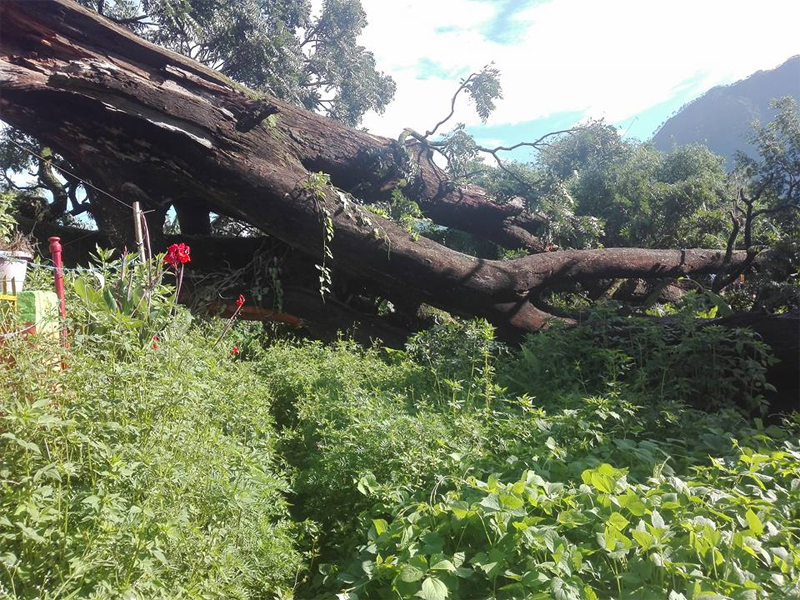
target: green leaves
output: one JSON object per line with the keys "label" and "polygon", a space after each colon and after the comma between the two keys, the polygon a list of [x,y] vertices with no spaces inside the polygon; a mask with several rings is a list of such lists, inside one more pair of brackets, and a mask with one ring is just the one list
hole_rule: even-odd
{"label": "green leaves", "polygon": [[[394,95],[395,83],[389,76],[377,71],[374,56],[356,40],[367,23],[361,3],[353,0],[327,1],[320,14],[311,19],[309,4],[300,0],[287,0],[277,3],[261,0],[252,0],[226,5],[198,0],[175,2],[164,0],[144,0],[136,3],[124,2],[104,3],[104,15],[127,21],[127,26],[150,41],[177,52],[186,53],[238,82],[351,125],[357,125],[362,115],[371,109],[381,112]],[[86,6],[97,11],[98,3],[94,0],[79,0]],[[249,96],[255,95],[251,90],[245,90]]]}
{"label": "green leaves", "polygon": [[[605,462],[581,472],[579,481],[568,477],[557,485],[527,470],[516,480],[493,474],[482,480],[471,478],[458,480],[433,503],[410,501],[394,508],[395,518],[386,522],[385,533],[365,551],[394,558],[389,574],[396,573],[396,580],[419,588],[392,587],[400,597],[489,597],[498,589],[514,598],[558,598],[650,597],[670,581],[676,598],[737,597],[732,591],[746,589],[759,592],[752,598],[780,597],[787,589],[785,574],[798,574],[800,552],[783,547],[766,550],[767,540],[789,525],[800,503],[800,484],[790,493],[793,481],[800,476],[800,447],[795,442],[775,440],[755,431],[758,442],[785,448],[772,453],[763,447],[756,461],[750,448],[729,447],[734,454],[724,461],[700,460],[692,469],[691,479],[664,475],[657,466],[650,477],[628,482],[629,472]],[[363,585],[378,597],[387,583],[379,574]],[[756,488],[763,495],[780,494],[784,501],[773,507],[752,496]],[[763,487],[742,487],[742,475],[757,472]],[[700,572],[704,577],[701,588],[694,584]],[[771,526],[777,518],[783,524]]]}
{"label": "green leaves", "polygon": [[[581,327],[565,331],[553,330],[530,336],[514,359],[499,368],[500,382],[514,394],[535,393],[541,403],[562,403],[572,394],[576,397],[606,396],[610,384],[626,398],[634,396],[645,402],[689,404],[708,410],[736,407],[749,411],[761,410],[764,396],[769,388],[765,375],[773,360],[768,349],[752,331],[728,329],[717,326],[696,327],[695,315],[709,309],[711,301],[690,291],[681,299],[686,305],[686,314],[676,319],[668,330],[647,319],[620,317],[608,309],[595,309]],[[631,450],[643,452],[634,445]]]}
{"label": "green leaves", "polygon": [[[164,281],[165,273],[161,255],[144,262],[135,254],[127,254],[117,260],[111,260],[112,252],[97,248],[97,264],[90,272],[81,272],[73,277],[72,286],[79,301],[76,306],[71,303],[70,312],[83,332],[108,336],[130,337],[128,344],[119,344],[120,350],[127,351],[131,345],[149,345],[153,335],[161,332],[171,323],[175,329],[183,329],[183,325],[173,315],[175,288]],[[179,336],[183,331],[175,331]]]}
{"label": "green leaves", "polygon": [[[541,375],[552,380],[547,390],[541,381],[519,400],[502,393],[494,403],[456,404],[451,399],[469,391],[469,373],[480,369],[491,339],[480,328],[442,327],[411,341],[409,353],[391,352],[383,365],[369,352],[302,347],[280,352],[264,369],[287,402],[296,402],[301,443],[291,447],[300,470],[296,492],[308,513],[332,527],[361,523],[361,539],[344,534],[329,543],[330,549],[355,545],[358,549],[342,559],[338,573],[313,590],[354,593],[360,597],[420,598],[427,580],[425,594],[445,593],[449,599],[496,598],[650,598],[671,589],[688,599],[704,593],[750,600],[744,584],[757,586],[756,600],[785,596],[790,577],[798,573],[797,551],[785,537],[800,499],[800,449],[787,428],[753,427],[733,411],[708,415],[676,402],[640,394],[621,382],[601,394],[566,393],[559,378],[572,356],[588,357],[578,375],[588,387],[597,372],[624,371],[630,354],[611,351],[595,355],[591,339],[577,344],[570,331],[560,338],[553,332],[546,345],[529,347]],[[611,336],[621,331],[638,345],[643,366],[666,347],[662,334],[644,326],[639,332],[598,321],[596,333]],[[714,331],[683,344],[698,344],[692,354],[674,346],[668,351],[697,361],[702,344],[723,342]],[[511,376],[524,377],[527,363],[509,364],[508,355],[491,352],[492,362]],[[376,479],[367,491],[362,478],[370,471]],[[738,351],[746,352],[754,348],[743,337]],[[416,379],[420,372],[437,374],[439,379]]]}
{"label": "green leaves", "polygon": [[583,482],[589,484],[598,491],[609,494],[615,491],[618,481],[624,477],[626,472],[625,470],[616,469],[608,464],[605,463],[594,469],[587,469],[580,475]]}
{"label": "green leaves", "polygon": [[418,559],[415,564],[412,562],[403,566],[399,576],[401,581],[408,582],[413,582],[421,580],[424,577],[427,570],[427,562],[422,558],[423,563],[422,565]]}
{"label": "green leaves", "polygon": [[430,568],[433,571],[439,570],[444,571],[451,573],[455,573],[457,569],[451,561],[444,558],[434,557]]}
{"label": "green leaves", "polygon": [[621,532],[625,530],[625,529],[630,522],[619,513],[614,511],[606,521],[606,525],[614,528]]}
{"label": "green leaves", "polygon": [[655,538],[650,534],[642,530],[635,529],[631,531],[631,535],[643,551],[647,551],[653,546],[655,542]]}
{"label": "green leaves", "polygon": [[[651,372],[677,388],[698,378],[670,378],[664,337],[648,328],[624,334],[640,355],[575,339],[572,332],[545,332],[546,346],[531,345],[511,359],[484,322],[465,325],[447,324],[412,339],[407,352],[358,349],[354,344],[279,343],[253,352],[253,362],[223,362],[194,327],[180,339],[166,339],[157,353],[137,345],[120,358],[105,337],[93,337],[91,349],[78,340],[71,350],[80,361],[55,377],[26,346],[0,395],[0,585],[11,571],[18,590],[61,572],[93,590],[101,581],[128,581],[146,593],[180,581],[201,595],[246,598],[292,586],[299,571],[298,597],[497,599],[655,598],[669,589],[675,598],[726,597],[742,600],[794,597],[800,559],[794,537],[800,501],[800,453],[795,426],[751,425],[733,411],[710,414],[693,410],[655,390],[643,396]],[[696,366],[699,348],[722,348],[732,339],[711,331],[671,346],[669,351]],[[524,381],[533,360],[538,383],[517,399],[496,384],[495,368],[504,372],[504,381]],[[275,462],[276,443],[291,467],[293,512],[306,520],[292,524],[284,501],[289,488]],[[80,302],[102,312],[110,306],[97,283],[75,287]],[[752,356],[752,340],[737,336],[732,352]],[[620,332],[613,323],[594,322],[595,333],[610,337]],[[610,373],[618,377],[614,385],[583,392]],[[303,571],[298,548],[308,553],[310,572]],[[341,560],[320,566],[316,553]],[[283,426],[279,437],[272,425],[273,413]],[[560,377],[580,377],[578,387]],[[124,565],[108,556],[128,556]]]}
{"label": "green leaves", "polygon": [[117,337],[71,338],[68,369],[61,371],[52,344],[30,339],[6,342],[5,348],[15,353],[15,367],[5,370],[0,395],[0,588],[16,598],[117,597],[136,589],[140,596],[157,598],[167,590],[189,589],[199,597],[256,598],[266,589],[290,588],[302,560],[294,545],[301,526],[289,528],[285,497],[288,486],[277,462],[269,391],[246,365],[226,360],[227,351],[210,351],[208,340],[194,331],[154,352],[150,347],[132,346],[123,360],[116,353]]}

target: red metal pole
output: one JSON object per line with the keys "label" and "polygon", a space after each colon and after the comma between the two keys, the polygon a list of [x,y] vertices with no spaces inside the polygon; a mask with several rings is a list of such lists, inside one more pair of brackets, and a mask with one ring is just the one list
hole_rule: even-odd
{"label": "red metal pole", "polygon": [[55,268],[54,276],[56,293],[59,299],[60,307],[60,314],[62,321],[62,328],[60,334],[61,340],[61,344],[64,348],[68,346],[68,334],[66,326],[66,314],[62,252],[62,248],[59,237],[49,237],[49,247]]}

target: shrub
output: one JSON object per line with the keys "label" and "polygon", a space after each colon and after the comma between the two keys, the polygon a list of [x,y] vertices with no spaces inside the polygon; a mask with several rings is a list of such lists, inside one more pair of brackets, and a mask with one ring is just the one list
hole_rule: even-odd
{"label": "shrub", "polygon": [[[73,336],[66,372],[57,370],[58,354],[41,342],[9,341],[6,350],[16,364],[4,366],[0,410],[0,592],[22,598],[89,597],[213,597],[421,598],[680,598],[727,597],[744,600],[800,596],[795,583],[800,565],[797,542],[800,507],[798,423],[764,429],[732,404],[757,407],[766,389],[767,348],[748,332],[704,327],[679,317],[666,329],[642,319],[620,319],[600,310],[578,329],[557,328],[530,337],[516,353],[497,343],[487,322],[447,320],[411,339],[405,351],[365,349],[345,340],[332,345],[270,341],[266,328],[237,322],[218,346],[220,322],[197,320],[174,304],[173,288],[128,258],[104,266],[105,277],[80,276],[69,299]],[[709,414],[687,406],[688,402],[717,410]]]}
{"label": "shrub", "polygon": [[570,394],[589,395],[602,394],[612,386],[621,385],[635,393],[647,396],[651,401],[687,402],[707,410],[715,410],[736,405],[748,411],[757,411],[763,408],[764,392],[774,389],[766,382],[766,369],[774,361],[767,346],[750,330],[707,326],[699,327],[694,319],[676,317],[667,325],[640,318],[616,318],[606,311],[594,311],[582,326],[571,328],[558,327],[528,337],[514,359],[505,363],[498,380],[516,394],[529,394],[544,404]]}
{"label": "shrub", "polygon": [[[352,519],[355,510],[365,505],[365,498],[359,493],[357,484],[364,477],[376,482],[412,487],[431,482],[434,475],[448,460],[447,453],[464,442],[453,433],[459,426],[450,418],[430,409],[429,392],[418,393],[421,368],[404,358],[387,361],[375,350],[364,350],[351,343],[341,343],[333,347],[326,347],[318,343],[297,344],[278,344],[266,350],[257,368],[270,386],[283,424],[281,451],[297,470],[294,490],[303,514],[331,526],[337,521]],[[480,441],[476,432],[467,436],[470,444]]]}
{"label": "shrub", "polygon": [[[601,598],[709,598],[760,599],[800,597],[800,548],[797,543],[800,508],[800,447],[795,430],[755,429],[739,424],[737,438],[727,438],[718,419],[690,410],[681,415],[690,425],[679,445],[685,460],[670,458],[673,430],[657,435],[658,422],[635,410],[624,418],[640,431],[638,439],[611,437],[623,433],[622,419],[612,419],[613,425],[586,432],[581,446],[570,453],[569,439],[553,439],[558,418],[537,414],[527,425],[546,430],[547,439],[520,442],[515,460],[487,457],[482,467],[472,469],[472,476],[444,478],[438,484],[383,507],[390,516],[365,514],[360,552],[343,572],[328,571],[327,582],[344,600],[421,597],[427,600],[485,598],[555,598],[591,600]],[[610,438],[608,444],[586,444],[599,430]],[[561,421],[572,417],[574,429],[579,432],[582,415],[564,412]],[[620,461],[636,466],[619,468]],[[507,439],[508,428],[497,435]],[[704,430],[710,443],[702,444]],[[702,443],[690,443],[696,434]],[[716,449],[709,461],[708,448]]]}
{"label": "shrub", "polygon": [[[374,519],[356,566],[345,598],[487,598],[678,598],[722,597],[737,598],[799,598],[800,550],[796,547],[798,498],[790,493],[791,481],[799,475],[800,447],[787,443],[764,454],[744,447],[737,460],[716,460],[688,479],[655,472],[647,484],[630,484],[625,471],[605,463],[583,472],[579,481],[550,482],[530,471],[505,483],[490,475],[484,482],[472,477],[430,503],[417,502],[399,506],[391,523]],[[769,480],[769,485],[750,486],[752,479]]]}

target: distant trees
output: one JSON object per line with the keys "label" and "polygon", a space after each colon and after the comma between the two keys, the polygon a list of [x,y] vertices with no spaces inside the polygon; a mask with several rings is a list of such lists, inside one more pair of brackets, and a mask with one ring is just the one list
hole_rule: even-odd
{"label": "distant trees", "polygon": [[754,195],[762,190],[758,206],[753,207],[758,214],[767,218],[757,227],[765,241],[797,241],[800,236],[800,162],[800,109],[796,100],[789,96],[773,100],[771,106],[778,111],[774,119],[768,124],[755,123],[750,141],[758,150],[759,158],[752,158],[741,152],[736,155],[737,171],[747,183],[748,190]]}
{"label": "distant trees", "polygon": [[645,247],[725,247],[731,232],[731,211],[746,217],[738,189],[754,195],[763,187],[753,211],[760,221],[753,224],[753,243],[764,245],[796,235],[800,196],[800,113],[793,98],[776,100],[779,113],[769,125],[756,125],[752,139],[760,154],[757,160],[740,153],[736,169],[729,173],[725,171],[723,158],[701,145],[686,145],[664,154],[649,144],[623,138],[615,128],[601,121],[588,123],[558,137],[542,148],[535,162],[527,164],[507,164],[505,171],[489,165],[477,166],[470,180],[486,188],[500,201],[525,201],[530,211],[543,217],[542,234],[548,243],[564,247],[632,246]]}

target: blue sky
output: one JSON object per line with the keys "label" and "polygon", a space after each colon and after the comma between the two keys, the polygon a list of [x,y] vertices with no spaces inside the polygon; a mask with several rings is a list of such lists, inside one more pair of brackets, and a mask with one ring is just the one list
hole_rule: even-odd
{"label": "blue sky", "polygon": [[395,77],[398,87],[396,98],[383,115],[367,114],[363,124],[376,134],[397,137],[405,126],[424,131],[447,113],[458,79],[492,62],[501,70],[504,97],[486,124],[481,124],[467,100],[460,101],[454,122],[464,122],[479,141],[490,146],[529,140],[554,129],[564,128],[589,118],[603,118],[620,127],[625,135],[648,140],[660,123],[686,103],[716,85],[734,82],[757,70],[773,68],[800,51],[800,38],[794,29],[800,20],[800,3],[796,0],[670,0],[393,0],[362,0],[369,23],[360,41],[374,53],[379,68]]}

